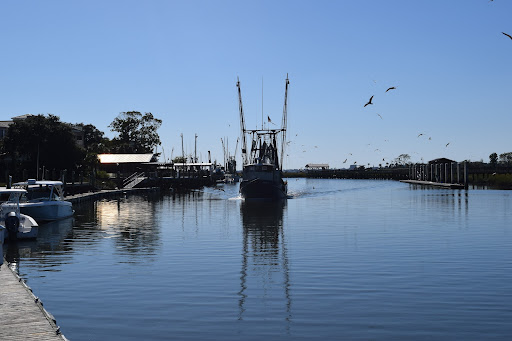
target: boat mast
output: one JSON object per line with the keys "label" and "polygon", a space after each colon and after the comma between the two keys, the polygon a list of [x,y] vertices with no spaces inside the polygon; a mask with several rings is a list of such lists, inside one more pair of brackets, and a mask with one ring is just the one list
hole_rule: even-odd
{"label": "boat mast", "polygon": [[283,110],[282,125],[281,129],[282,131],[282,135],[281,156],[281,163],[280,168],[283,169],[283,163],[285,151],[286,141],[287,118],[287,95],[289,82],[288,75],[287,73],[287,76],[285,84],[285,90],[284,103]]}
{"label": "boat mast", "polygon": [[237,78],[237,83],[236,85],[238,89],[239,105],[240,122],[242,137],[241,148],[242,146],[242,156],[243,164],[247,164],[247,154],[246,137],[246,133],[244,116],[243,109],[240,84],[238,77]]}
{"label": "boat mast", "polygon": [[197,163],[198,159],[197,158],[197,139],[198,135],[196,133],[195,135],[195,142],[194,157],[194,163]]}

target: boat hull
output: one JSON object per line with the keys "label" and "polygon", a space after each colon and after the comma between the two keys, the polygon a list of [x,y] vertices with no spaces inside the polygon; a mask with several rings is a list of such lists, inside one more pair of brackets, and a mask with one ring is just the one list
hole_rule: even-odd
{"label": "boat hull", "polygon": [[276,200],[285,199],[287,196],[287,190],[286,185],[283,181],[277,182],[267,180],[255,179],[250,180],[243,180],[240,184],[240,193],[243,198],[251,200]]}
{"label": "boat hull", "polygon": [[30,216],[39,222],[44,221],[50,221],[62,219],[67,218],[72,216],[74,212],[72,208],[72,203],[65,201],[41,201],[43,202],[27,203],[20,203],[20,209],[21,213],[25,214]]}

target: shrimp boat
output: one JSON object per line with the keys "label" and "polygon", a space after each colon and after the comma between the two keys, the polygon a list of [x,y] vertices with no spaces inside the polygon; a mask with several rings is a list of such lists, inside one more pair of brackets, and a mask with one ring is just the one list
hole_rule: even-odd
{"label": "shrimp boat", "polygon": [[[270,129],[269,124],[265,130],[262,121],[262,128],[253,130],[246,129],[241,94],[240,82],[238,79],[237,84],[239,99],[239,109],[242,139],[242,149],[243,169],[242,176],[243,180],[240,184],[240,194],[244,199],[254,200],[278,200],[287,198],[287,184],[283,179],[282,171],[284,154],[284,148],[286,144],[287,108],[287,96],[289,81],[287,74],[285,86],[285,92],[283,112],[281,129]],[[247,149],[247,137],[250,137],[250,149]],[[268,124],[272,123],[268,116]]]}

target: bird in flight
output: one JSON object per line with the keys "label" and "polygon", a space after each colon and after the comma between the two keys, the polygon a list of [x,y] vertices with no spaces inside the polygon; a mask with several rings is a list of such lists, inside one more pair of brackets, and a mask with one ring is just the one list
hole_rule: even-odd
{"label": "bird in flight", "polygon": [[512,39],[512,36],[504,32],[501,33],[503,34],[511,39]]}
{"label": "bird in flight", "polygon": [[449,147],[447,146],[451,143],[449,142],[445,145],[445,147]]}
{"label": "bird in flight", "polygon": [[365,107],[368,105],[374,104],[372,102],[372,100],[374,96],[371,96],[369,100],[364,106]]}
{"label": "bird in flight", "polygon": [[423,135],[423,133],[421,133],[416,137],[419,137]]}
{"label": "bird in flight", "polygon": [[342,162],[345,163],[347,162],[347,159],[346,159]]}
{"label": "bird in flight", "polygon": [[379,114],[377,113],[378,116],[382,119],[384,118]]}
{"label": "bird in flight", "polygon": [[389,90],[393,90],[397,88],[395,87],[390,87],[385,91],[388,92]]}

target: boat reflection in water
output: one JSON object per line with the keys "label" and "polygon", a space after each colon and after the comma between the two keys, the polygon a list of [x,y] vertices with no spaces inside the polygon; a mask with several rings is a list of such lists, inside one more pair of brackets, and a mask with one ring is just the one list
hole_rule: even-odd
{"label": "boat reflection in water", "polygon": [[276,321],[284,319],[288,330],[291,317],[291,305],[289,269],[286,240],[283,231],[283,217],[286,210],[286,200],[274,202],[259,202],[245,201],[241,203],[241,216],[243,224],[243,247],[239,297],[239,320],[248,319],[272,319]]}
{"label": "boat reflection in water", "polygon": [[60,271],[63,260],[62,258],[58,259],[50,256],[56,254],[62,254],[65,252],[72,252],[73,248],[72,244],[74,219],[71,217],[46,223],[40,226],[39,232],[37,240],[19,240],[4,244],[5,255],[5,259],[9,264],[10,267],[23,277],[24,275],[23,271],[20,267],[20,259],[29,259],[36,260],[44,271]]}

